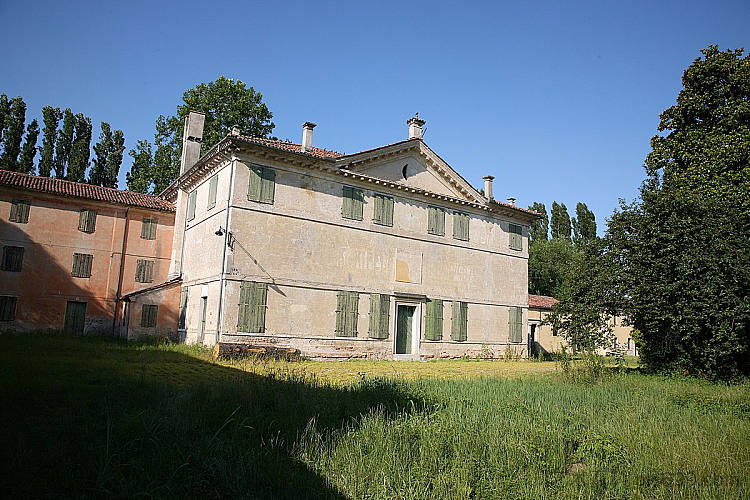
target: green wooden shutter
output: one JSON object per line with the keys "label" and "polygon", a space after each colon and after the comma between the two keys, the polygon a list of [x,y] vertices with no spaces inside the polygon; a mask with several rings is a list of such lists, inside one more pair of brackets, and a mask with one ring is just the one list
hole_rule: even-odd
{"label": "green wooden shutter", "polygon": [[428,207],[428,233],[431,234],[442,236],[445,234],[445,212],[442,208],[436,207]]}
{"label": "green wooden shutter", "polygon": [[522,340],[522,331],[523,325],[522,312],[522,308],[518,307],[509,307],[509,342],[514,343],[520,343]]}
{"label": "green wooden shutter", "polygon": [[452,306],[452,326],[451,339],[455,341],[465,341],[467,337],[468,306],[465,302],[453,301]]}
{"label": "green wooden shutter", "polygon": [[387,226],[393,226],[393,218],[394,202],[393,198],[389,197],[383,197],[384,215],[384,219],[383,224]]}
{"label": "green wooden shutter", "polygon": [[144,260],[140,259],[137,260],[137,261],[135,273],[135,282],[139,283],[143,282],[143,276]]}
{"label": "green wooden shutter", "polygon": [[30,202],[23,200],[13,199],[11,204],[10,211],[9,222],[28,223]]}
{"label": "green wooden shutter", "polygon": [[428,340],[442,340],[443,316],[443,301],[439,299],[428,299],[426,305],[426,317],[425,338]]}
{"label": "green wooden shutter", "polygon": [[467,340],[468,320],[468,303],[462,302],[460,307],[461,315],[461,340],[463,341]]}
{"label": "green wooden shutter", "polygon": [[353,198],[352,213],[353,219],[359,220],[363,220],[363,209],[364,195],[362,190],[357,189],[353,189]]}
{"label": "green wooden shutter", "polygon": [[158,219],[151,219],[149,238],[149,239],[154,240],[156,239],[156,235],[158,223]]}
{"label": "green wooden shutter", "polygon": [[379,294],[375,293],[371,293],[370,296],[369,328],[368,333],[371,338],[379,338],[380,332],[380,309],[381,303]]}
{"label": "green wooden shutter", "polygon": [[87,254],[86,253],[83,257],[83,263],[84,261],[83,268],[84,276],[86,277],[90,277],[91,275],[92,267],[93,255]]}
{"label": "green wooden shutter", "polygon": [[275,170],[268,168],[262,168],[261,185],[261,191],[260,202],[270,204],[274,204],[275,180]]}
{"label": "green wooden shutter", "polygon": [[265,315],[267,303],[267,283],[254,283],[253,290],[253,295],[251,304],[253,308],[252,313],[252,328],[251,332],[258,333],[264,333],[265,329]]}
{"label": "green wooden shutter", "polygon": [[216,201],[218,181],[218,177],[219,176],[215,175],[210,178],[209,185],[208,204],[207,209],[210,210],[216,206]]}
{"label": "green wooden shutter", "polygon": [[337,295],[336,321],[335,332],[336,336],[343,336],[346,322],[346,307],[347,299],[346,292],[340,290]]}
{"label": "green wooden shutter", "polygon": [[343,186],[342,207],[342,217],[355,220],[362,220],[363,216],[363,207],[364,195],[362,190],[347,186]]}
{"label": "green wooden shutter", "polygon": [[262,179],[263,171],[262,167],[251,167],[249,170],[248,199],[248,200],[252,201],[261,202]]}
{"label": "green wooden shutter", "polygon": [[148,218],[143,218],[142,220],[141,235],[141,239],[148,239],[149,234],[150,230],[149,225],[150,227],[150,219]]}
{"label": "green wooden shutter", "polygon": [[87,227],[88,211],[85,209],[81,209],[79,213],[79,221],[78,230],[84,232],[85,232]]}
{"label": "green wooden shutter", "polygon": [[510,249],[515,250],[522,250],[522,226],[514,224],[509,224],[509,243]]}
{"label": "green wooden shutter", "polygon": [[380,294],[380,329],[379,331],[380,335],[379,339],[384,339],[388,338],[389,334],[389,323],[390,301],[390,295]]}
{"label": "green wooden shutter", "polygon": [[467,241],[469,240],[469,220],[468,215],[457,212],[454,212],[453,217],[453,235],[454,239],[457,239]]}
{"label": "green wooden shutter", "polygon": [[190,221],[194,219],[196,210],[196,202],[197,190],[193,190],[188,197],[187,220]]}
{"label": "green wooden shutter", "polygon": [[144,282],[149,283],[153,282],[153,271],[154,261],[145,261],[144,264],[145,264],[144,269]]}
{"label": "green wooden shutter", "polygon": [[352,218],[352,188],[348,186],[343,186],[342,195],[342,218]]}
{"label": "green wooden shutter", "polygon": [[9,296],[0,296],[0,321],[11,321],[15,320],[17,300],[17,297]]}
{"label": "green wooden shutter", "polygon": [[373,221],[378,224],[383,224],[384,218],[384,199],[382,195],[375,194],[373,198]]}
{"label": "green wooden shutter", "polygon": [[345,332],[345,336],[356,337],[357,335],[358,309],[359,295],[357,292],[348,292],[346,321]]}
{"label": "green wooden shutter", "polygon": [[425,320],[425,340],[435,340],[434,335],[434,300],[427,299],[426,303]]}
{"label": "green wooden shutter", "polygon": [[250,332],[250,305],[252,296],[251,283],[249,282],[243,281],[240,286],[240,293],[238,309],[238,331],[243,332]]}

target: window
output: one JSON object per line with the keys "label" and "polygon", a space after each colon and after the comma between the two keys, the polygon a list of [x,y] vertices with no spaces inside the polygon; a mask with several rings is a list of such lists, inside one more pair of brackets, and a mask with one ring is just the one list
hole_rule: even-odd
{"label": "window", "polygon": [[343,186],[342,218],[358,220],[363,220],[363,206],[364,196],[362,190],[348,186]]}
{"label": "window", "polygon": [[30,205],[29,201],[13,199],[11,204],[9,220],[10,222],[23,223],[28,223],[29,215]]}
{"label": "window", "polygon": [[275,172],[272,168],[257,166],[252,166],[249,170],[248,200],[261,203],[274,204],[275,178]]}
{"label": "window", "polygon": [[469,241],[469,219],[468,215],[458,212],[454,212],[453,217],[453,238],[456,239],[465,241]]}
{"label": "window", "polygon": [[371,293],[370,298],[369,338],[384,339],[388,338],[389,322],[390,296],[383,294]]}
{"label": "window", "polygon": [[238,331],[253,333],[264,333],[265,329],[265,315],[267,304],[267,283],[248,282],[242,281],[240,288],[240,295],[238,317]]}
{"label": "window", "polygon": [[445,210],[441,208],[437,207],[430,206],[428,209],[428,234],[443,236],[445,235]]}
{"label": "window", "polygon": [[143,218],[142,223],[141,239],[154,240],[156,239],[156,235],[158,220],[151,218]]}
{"label": "window", "polygon": [[74,253],[73,255],[72,276],[74,277],[89,278],[91,275],[93,255],[89,254]]}
{"label": "window", "polygon": [[178,329],[185,329],[186,325],[186,315],[188,296],[188,287],[181,288],[180,301],[179,315],[178,324]]}
{"label": "window", "polygon": [[141,327],[155,327],[157,323],[157,316],[158,306],[156,305],[144,304],[142,307]]}
{"label": "window", "polygon": [[356,292],[340,291],[337,298],[336,321],[336,325],[335,332],[337,336],[352,337],[357,337],[357,328],[358,310],[359,294]]}
{"label": "window", "polygon": [[2,264],[0,267],[3,271],[18,272],[22,271],[22,266],[24,251],[24,247],[10,246],[4,246],[3,249],[2,260]]}
{"label": "window", "polygon": [[153,282],[153,275],[154,261],[152,260],[138,259],[137,262],[135,274],[135,281],[139,283],[149,283]]}
{"label": "window", "polygon": [[11,321],[15,320],[17,300],[17,297],[9,296],[0,296],[0,321]]}
{"label": "window", "polygon": [[522,343],[522,338],[523,323],[522,314],[522,307],[509,307],[509,343]]}
{"label": "window", "polygon": [[515,224],[509,224],[509,246],[511,250],[519,250],[519,251],[523,249],[522,240],[522,226]]}
{"label": "window", "polygon": [[188,198],[187,217],[187,221],[191,221],[195,218],[196,206],[196,202],[197,190],[193,190],[189,195]]}
{"label": "window", "polygon": [[467,337],[468,304],[464,302],[454,301],[452,303],[452,318],[451,339],[455,341],[466,341]]}
{"label": "window", "polygon": [[216,206],[216,200],[218,181],[218,176],[214,175],[209,182],[209,187],[208,202],[207,209],[210,210]]}
{"label": "window", "polygon": [[393,219],[394,201],[392,197],[379,194],[374,194],[374,209],[373,222],[380,225],[391,226],[393,225]]}
{"label": "window", "polygon": [[427,299],[426,305],[425,324],[425,339],[428,340],[438,341],[442,340],[443,332],[443,301],[438,299]]}
{"label": "window", "polygon": [[87,233],[95,233],[97,210],[81,209],[79,215],[79,221],[78,230]]}

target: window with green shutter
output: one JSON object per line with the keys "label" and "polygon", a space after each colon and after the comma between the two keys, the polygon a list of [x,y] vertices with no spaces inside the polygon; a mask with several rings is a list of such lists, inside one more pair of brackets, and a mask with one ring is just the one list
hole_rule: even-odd
{"label": "window with green shutter", "polygon": [[391,226],[393,225],[393,219],[394,201],[392,197],[380,194],[374,194],[373,199],[374,210],[373,217],[373,222],[380,225]]}
{"label": "window with green shutter", "polygon": [[96,221],[97,211],[88,209],[81,209],[79,215],[79,221],[78,230],[82,232],[91,233],[95,232]]}
{"label": "window with green shutter", "polygon": [[135,282],[142,283],[149,283],[153,282],[153,270],[155,261],[151,260],[141,259],[137,260],[135,275]]}
{"label": "window with green shutter", "polygon": [[238,331],[252,333],[265,333],[265,316],[267,304],[267,283],[249,282],[243,281],[240,286],[240,293],[238,317]]}
{"label": "window with green shutter", "polygon": [[155,327],[157,324],[157,320],[158,306],[156,305],[144,304],[142,307],[141,327]]}
{"label": "window with green shutter", "polygon": [[196,210],[196,204],[197,190],[193,190],[193,191],[189,193],[188,199],[187,216],[187,221],[191,221],[195,218]]}
{"label": "window with green shutter", "polygon": [[22,268],[24,252],[24,247],[12,246],[4,246],[3,248],[2,261],[0,266],[0,270],[12,272],[20,272]]}
{"label": "window with green shutter", "polygon": [[267,167],[257,166],[251,166],[249,170],[248,200],[261,203],[274,204],[275,180],[275,170]]}
{"label": "window with green shutter", "polygon": [[509,343],[521,343],[522,341],[523,320],[522,315],[523,311],[521,307],[509,307]]}
{"label": "window with green shutter", "polygon": [[30,202],[26,200],[13,199],[11,204],[10,211],[9,221],[19,223],[28,223],[30,206]]}
{"label": "window with green shutter", "polygon": [[425,324],[425,339],[428,340],[438,341],[442,340],[443,332],[443,301],[439,299],[427,299],[426,303]]}
{"label": "window with green shutter", "polygon": [[469,215],[458,212],[454,212],[453,217],[453,238],[458,240],[469,241]]}
{"label": "window with green shutter", "polygon": [[0,321],[11,321],[15,320],[17,300],[17,297],[13,296],[0,296]]}
{"label": "window with green shutter", "polygon": [[509,224],[509,245],[510,249],[515,250],[523,250],[522,241],[522,226],[515,224]]}
{"label": "window with green shutter", "polygon": [[156,240],[156,232],[158,223],[157,219],[151,218],[143,218],[142,223],[141,239],[152,240]]}
{"label": "window with green shutter", "polygon": [[186,316],[188,297],[188,287],[182,287],[180,295],[180,303],[178,325],[178,329],[185,329],[186,325]]}
{"label": "window with green shutter", "polygon": [[466,341],[467,337],[468,306],[466,302],[453,301],[452,306],[452,318],[451,339],[455,341]]}
{"label": "window with green shutter", "polygon": [[335,332],[337,336],[353,337],[357,337],[357,328],[358,310],[359,296],[358,292],[339,291],[337,296],[336,325]]}
{"label": "window with green shutter", "polygon": [[381,339],[386,339],[389,335],[389,323],[390,295],[373,293],[370,296],[369,336],[370,338]]}
{"label": "window with green shutter", "polygon": [[443,236],[445,235],[445,210],[439,207],[430,206],[428,209],[428,234]]}
{"label": "window with green shutter", "polygon": [[93,260],[93,255],[90,254],[74,253],[73,258],[72,270],[71,275],[74,277],[88,278],[91,277],[92,264]]}
{"label": "window with green shutter", "polygon": [[363,211],[364,195],[362,190],[349,186],[343,186],[342,207],[342,217],[347,219],[358,220],[363,220]]}
{"label": "window with green shutter", "polygon": [[208,201],[207,210],[210,210],[216,206],[216,201],[218,181],[218,174],[213,176],[212,176],[209,182],[209,186]]}

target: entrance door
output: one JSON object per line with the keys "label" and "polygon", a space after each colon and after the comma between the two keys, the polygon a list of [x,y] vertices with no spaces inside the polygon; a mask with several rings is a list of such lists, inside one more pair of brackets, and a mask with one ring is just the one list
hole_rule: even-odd
{"label": "entrance door", "polygon": [[537,355],[535,335],[536,325],[533,323],[530,327],[530,331],[528,337],[528,352],[530,357],[536,357]]}
{"label": "entrance door", "polygon": [[397,312],[396,348],[395,354],[412,354],[413,334],[413,319],[415,312],[416,306],[397,305]]}
{"label": "entrance door", "polygon": [[67,334],[76,335],[80,335],[84,333],[85,319],[86,307],[87,303],[85,302],[68,301],[67,303],[64,327],[64,332]]}

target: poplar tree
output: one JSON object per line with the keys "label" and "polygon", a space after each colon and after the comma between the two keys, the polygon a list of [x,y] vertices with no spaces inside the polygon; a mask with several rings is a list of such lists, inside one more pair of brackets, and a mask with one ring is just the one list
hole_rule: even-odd
{"label": "poplar tree", "polygon": [[72,145],[68,170],[67,179],[76,182],[84,182],[86,171],[89,166],[90,148],[92,129],[92,124],[90,118],[86,117],[81,113],[75,114],[75,134]]}
{"label": "poplar tree", "polygon": [[3,133],[3,152],[0,156],[0,168],[15,171],[19,169],[18,159],[21,149],[21,145],[23,138],[26,110],[26,105],[22,98],[19,96],[9,100],[9,111]]}
{"label": "poplar tree", "polygon": [[549,224],[549,220],[546,208],[544,204],[539,202],[535,202],[527,208],[543,215],[542,218],[534,220],[531,224],[530,233],[530,244],[535,241],[548,240]]}
{"label": "poplar tree", "polygon": [[65,179],[70,159],[75,128],[76,123],[76,119],[70,108],[66,108],[62,115],[62,127],[57,137],[57,141],[55,151],[55,177]]}
{"label": "poplar tree", "polygon": [[154,164],[151,145],[147,140],[139,140],[134,148],[130,150],[128,154],[133,158],[133,163],[129,172],[126,173],[126,179],[128,190],[145,193],[150,191],[152,184],[151,176]]}
{"label": "poplar tree", "polygon": [[60,109],[49,106],[42,107],[43,121],[43,134],[42,145],[39,149],[40,154],[39,171],[39,176],[49,177],[55,165],[54,161],[55,145],[57,137],[57,131],[61,115]]}
{"label": "poplar tree", "polygon": [[10,111],[10,105],[6,94],[2,94],[0,97],[0,146],[2,145],[3,139],[3,135],[5,128],[7,124]]}
{"label": "poplar tree", "polygon": [[595,220],[595,216],[591,210],[589,210],[586,204],[579,202],[576,206],[576,216],[571,220],[573,231],[573,241],[577,246],[586,245],[595,239],[597,229]]}
{"label": "poplar tree", "polygon": [[25,141],[20,154],[19,166],[18,171],[25,173],[34,173],[35,169],[34,164],[34,159],[36,155],[36,145],[39,133],[39,128],[37,120],[35,118],[28,126]]}
{"label": "poplar tree", "polygon": [[124,137],[121,130],[112,131],[109,123],[102,121],[99,141],[93,147],[95,156],[88,181],[88,183],[108,187],[117,187],[117,178],[122,161],[124,149]]}
{"label": "poplar tree", "polygon": [[564,203],[559,204],[555,201],[553,201],[551,212],[551,219],[550,223],[551,227],[552,239],[561,239],[569,241],[571,240],[571,223],[567,208]]}

